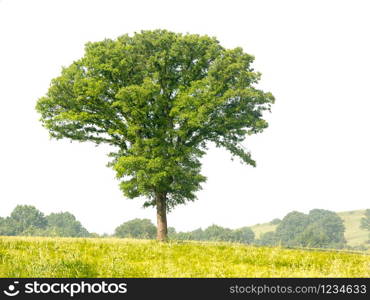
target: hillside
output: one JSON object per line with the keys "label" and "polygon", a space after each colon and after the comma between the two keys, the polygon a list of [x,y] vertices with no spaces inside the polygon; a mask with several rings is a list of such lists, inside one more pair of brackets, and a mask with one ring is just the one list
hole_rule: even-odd
{"label": "hillside", "polygon": [[339,212],[338,214],[344,221],[345,229],[346,227],[345,234],[345,238],[347,239],[347,243],[351,246],[354,246],[364,244],[369,240],[369,232],[365,230],[360,228],[360,221],[363,216],[364,216],[365,210],[354,210],[356,211],[351,211]]}
{"label": "hillside", "polygon": [[[369,235],[368,231],[360,228],[360,219],[364,216],[365,210],[356,210],[352,211],[339,212],[338,215],[343,219],[345,227],[345,237],[349,246],[357,246],[362,244],[366,244],[369,239]],[[261,224],[258,224],[250,227],[255,233],[257,239],[262,234],[266,232],[275,230],[276,226],[269,223],[265,223]]]}
{"label": "hillside", "polygon": [[153,240],[74,238],[7,237],[0,237],[0,277],[370,277],[370,255],[335,251],[305,250],[246,246],[241,244],[201,242],[177,242],[159,243]]}

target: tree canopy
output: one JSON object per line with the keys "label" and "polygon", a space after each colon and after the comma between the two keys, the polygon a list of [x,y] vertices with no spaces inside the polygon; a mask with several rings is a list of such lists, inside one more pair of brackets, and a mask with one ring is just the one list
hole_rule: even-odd
{"label": "tree canopy", "polygon": [[270,109],[274,99],[271,93],[265,93],[255,87],[261,75],[251,67],[254,57],[244,52],[242,48],[228,49],[222,47],[216,38],[191,34],[180,34],[162,30],[155,30],[120,36],[116,40],[110,39],[86,44],[84,56],[63,69],[60,76],[53,79],[47,94],[38,100],[36,108],[41,115],[41,121],[55,139],[67,138],[78,141],[89,141],[97,144],[106,143],[114,147],[110,164],[120,181],[120,187],[126,197],[133,198],[144,196],[147,200],[143,206],[157,206],[158,238],[164,239],[167,232],[166,212],[175,206],[196,199],[195,193],[206,179],[200,172],[201,168],[200,158],[204,155],[210,142],[224,148],[247,164],[255,166],[255,161],[240,143],[249,135],[261,132],[269,125],[263,118],[263,112]]}
{"label": "tree canopy", "polygon": [[236,242],[250,244],[254,242],[255,235],[251,228],[247,227],[244,227],[232,230],[233,229],[225,228],[214,224],[203,230],[201,228],[188,232],[173,232],[171,236],[173,239],[186,240],[200,240],[221,241]]}
{"label": "tree canopy", "polygon": [[154,224],[148,219],[133,219],[122,224],[115,229],[115,236],[125,238],[137,238],[150,239],[155,237],[156,232],[156,228]]}
{"label": "tree canopy", "polygon": [[0,234],[9,235],[28,235],[26,231],[32,231],[40,229],[45,229],[47,226],[47,221],[43,213],[33,206],[29,205],[17,205],[11,213],[10,217],[5,218],[2,225],[0,229]]}
{"label": "tree canopy", "polygon": [[343,220],[334,212],[322,209],[313,209],[307,214],[294,211],[286,215],[278,225],[275,233],[270,233],[266,236],[262,236],[262,243],[268,244],[268,242],[279,243],[286,246],[322,247],[338,248],[342,248],[346,242],[344,236],[345,226],[344,228]]}
{"label": "tree canopy", "polygon": [[282,220],[279,224],[276,229],[276,233],[279,239],[283,244],[288,245],[297,244],[294,240],[299,234],[303,232],[310,222],[309,218],[306,214],[296,211],[294,211],[287,214]]}
{"label": "tree canopy", "polygon": [[87,237],[91,235],[81,224],[74,215],[68,212],[60,212],[58,213],[52,213],[47,216],[46,217],[48,224],[49,230],[55,233],[53,234],[57,236],[70,237]]}
{"label": "tree canopy", "polygon": [[75,237],[87,237],[91,235],[72,214],[68,212],[55,213],[45,216],[43,213],[33,206],[29,205],[17,205],[11,213],[9,217],[3,218],[0,217],[0,235],[37,236],[52,236]]}

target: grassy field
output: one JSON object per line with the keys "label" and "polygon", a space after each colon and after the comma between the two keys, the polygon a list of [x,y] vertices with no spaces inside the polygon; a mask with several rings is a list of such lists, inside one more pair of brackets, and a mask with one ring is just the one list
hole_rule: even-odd
{"label": "grassy field", "polygon": [[[343,219],[345,227],[345,237],[349,246],[365,245],[369,239],[369,232],[361,228],[360,227],[360,219],[364,217],[365,210],[357,210],[351,211],[339,212],[338,215]],[[277,225],[272,225],[269,223],[265,223],[256,225],[250,227],[255,233],[257,239],[262,234],[269,231],[274,231]]]}
{"label": "grassy field", "polygon": [[41,238],[33,237],[0,237],[0,277],[370,277],[370,255],[332,251],[297,250],[276,248],[256,247],[227,243],[174,242],[164,243],[159,243],[155,241],[126,239]]}

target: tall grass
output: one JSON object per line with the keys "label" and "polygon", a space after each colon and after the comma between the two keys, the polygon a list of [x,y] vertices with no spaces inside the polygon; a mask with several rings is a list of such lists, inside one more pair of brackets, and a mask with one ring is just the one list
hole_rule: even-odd
{"label": "tall grass", "polygon": [[333,251],[295,250],[278,248],[256,247],[227,243],[175,242],[163,243],[147,240],[119,239],[47,238],[28,237],[0,237],[0,277],[370,277],[370,255]]}

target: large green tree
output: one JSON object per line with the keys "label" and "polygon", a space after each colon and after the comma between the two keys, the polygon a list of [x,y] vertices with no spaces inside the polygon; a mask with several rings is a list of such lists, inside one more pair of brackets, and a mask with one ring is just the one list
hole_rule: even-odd
{"label": "large green tree", "polygon": [[56,139],[66,138],[79,141],[90,141],[97,144],[104,143],[114,146],[115,150],[109,155],[113,158],[109,165],[115,170],[120,182],[120,187],[126,197],[131,198],[144,196],[147,200],[143,206],[157,206],[157,238],[165,241],[167,233],[166,213],[175,206],[196,199],[195,192],[199,190],[206,178],[200,174],[201,165],[200,159],[205,153],[208,143],[212,142],[218,147],[224,147],[247,164],[255,166],[255,162],[240,143],[249,135],[260,132],[268,126],[263,117],[263,112],[269,109],[274,100],[273,96],[254,87],[260,79],[260,74],[252,69],[253,56],[243,52],[241,48],[225,49],[215,38],[193,34],[179,34],[163,30],[155,30],[120,36],[114,40],[110,39],[86,44],[84,56],[62,70],[62,74],[53,80],[46,96],[39,99],[36,107],[41,116],[42,123]]}

